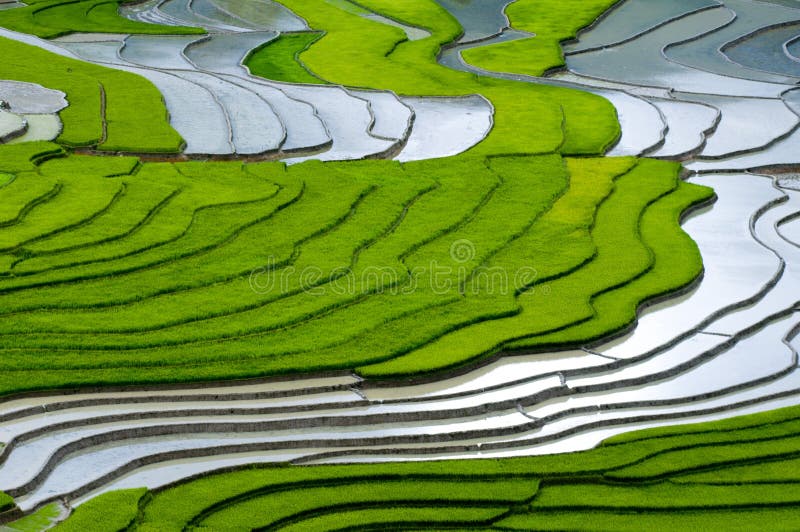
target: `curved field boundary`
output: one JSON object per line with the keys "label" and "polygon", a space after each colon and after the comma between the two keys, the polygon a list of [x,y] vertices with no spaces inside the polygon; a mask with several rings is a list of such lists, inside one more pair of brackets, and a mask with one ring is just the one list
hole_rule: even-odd
{"label": "curved field boundary", "polygon": [[[790,455],[780,454],[782,434],[797,435],[797,408],[717,422],[659,430],[665,435],[654,439],[645,432],[631,434],[622,441],[580,453],[500,460],[329,466],[264,466],[202,477],[155,492],[151,499],[144,500],[133,529],[148,530],[177,530],[190,526],[230,523],[233,529],[275,528],[336,516],[339,528],[360,523],[370,513],[383,525],[413,521],[414,508],[438,508],[437,519],[430,516],[417,522],[432,523],[443,518],[467,528],[561,528],[588,512],[628,527],[650,521],[657,523],[666,518],[710,524],[735,514],[747,519],[792,518],[784,523],[791,527],[796,520],[799,501],[787,483],[718,486],[669,482],[684,475],[680,472],[669,473],[666,481],[652,483],[622,476],[610,484],[602,476],[625,470],[632,464],[654,464],[661,458],[685,448],[700,460],[724,449],[739,449],[729,462],[709,465],[708,472],[720,472],[752,461],[755,456],[746,443],[750,434],[758,431],[763,447],[779,453],[758,467],[767,475],[778,470],[770,464],[795,460]],[[460,507],[451,504],[436,504],[437,495],[450,502],[454,495],[468,499],[474,489],[478,497]],[[471,511],[480,500],[480,506],[500,508],[492,517]],[[115,492],[89,503],[96,509],[104,498],[117,496]],[[265,503],[280,513],[258,511]],[[409,514],[390,510],[397,507],[408,508]],[[414,502],[429,498],[427,503]]]}

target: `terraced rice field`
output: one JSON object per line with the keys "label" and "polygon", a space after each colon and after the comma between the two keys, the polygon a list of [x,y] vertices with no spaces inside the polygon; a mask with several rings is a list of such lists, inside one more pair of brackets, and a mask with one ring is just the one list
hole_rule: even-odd
{"label": "terraced rice field", "polygon": [[800,326],[800,187],[798,173],[800,7],[780,0],[585,1],[317,0],[150,0],[138,3],[46,0],[0,6],[0,118],[0,521],[12,530],[97,530],[436,529],[797,529],[800,516],[796,491]]}

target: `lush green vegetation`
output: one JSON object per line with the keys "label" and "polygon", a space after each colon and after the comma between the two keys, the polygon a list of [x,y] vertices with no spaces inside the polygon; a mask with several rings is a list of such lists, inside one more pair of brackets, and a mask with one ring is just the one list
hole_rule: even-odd
{"label": "lush green vegetation", "polygon": [[324,82],[310,73],[301,63],[298,56],[321,37],[316,33],[287,33],[280,35],[275,39],[252,51],[247,57],[244,62],[253,74],[267,79],[297,83],[307,83],[318,84]]}
{"label": "lush green vegetation", "polygon": [[[157,90],[142,78],[58,56],[0,38],[0,78],[34,82],[66,92],[71,105],[60,114],[65,126],[58,142],[0,146],[0,317],[0,394],[83,385],[210,380],[349,368],[371,378],[399,377],[457,367],[503,350],[566,347],[596,339],[630,325],[639,303],[684,287],[701,272],[698,250],[677,223],[688,207],[710,199],[712,191],[680,182],[676,163],[599,157],[620,133],[614,110],[604,99],[577,91],[474,76],[437,65],[436,54],[462,31],[453,17],[431,0],[360,0],[361,9],[346,1],[281,0],[321,33],[286,34],[252,53],[246,61],[254,74],[282,81],[390,89],[404,95],[485,95],[496,108],[494,127],[486,141],[459,157],[404,164],[386,161],[299,164],[223,162],[143,163],[134,157],[93,157],[68,154],[63,148],[89,148],[110,152],[177,152],[181,146]],[[517,459],[337,466],[261,466],[195,480],[150,495],[143,489],[109,493],[82,505],[58,530],[143,530],[382,527],[536,529],[616,529],[717,528],[800,527],[800,497],[796,493],[800,408],[712,423],[643,431],[610,439],[596,449],[582,453]],[[559,45],[609,7],[610,0],[519,1],[508,9],[513,26],[537,37],[466,51],[466,59],[483,68],[536,75],[564,63]],[[117,0],[35,0],[27,7],[0,12],[0,25],[48,38],[75,31],[138,33],[197,33],[195,28],[164,28],[121,19]],[[410,42],[401,29],[362,17],[364,8],[431,32],[431,37]],[[13,525],[22,531],[50,522],[58,508],[49,506]],[[0,511],[14,504],[0,493]]]}
{"label": "lush green vegetation", "polygon": [[[1,192],[4,222],[0,236],[0,314],[15,317],[0,324],[0,394],[28,389],[95,384],[215,379],[346,368],[370,377],[394,377],[455,367],[507,348],[577,344],[630,324],[640,301],[674,290],[692,280],[701,269],[697,250],[676,224],[679,212],[711,195],[709,190],[678,183],[677,165],[632,159],[564,158],[559,153],[600,154],[619,132],[612,107],[604,100],[581,92],[474,76],[440,67],[434,59],[441,46],[459,35],[461,28],[447,12],[429,0],[364,0],[363,7],[432,32],[429,38],[409,42],[402,30],[366,18],[348,2],[283,1],[323,34],[287,34],[249,58],[276,78],[297,76],[298,56],[320,78],[349,85],[392,89],[402,94],[485,94],[496,107],[495,126],[487,140],[460,157],[400,165],[383,161],[296,165],[221,163],[139,164],[135,159],[60,158],[32,166],[27,151],[6,151],[0,171],[17,175]],[[143,131],[130,119],[123,130],[95,120],[65,130],[65,137],[96,138],[96,128],[109,130],[100,148],[133,149],[133,137],[159,150],[168,141]],[[90,92],[70,108],[79,117],[89,117]],[[105,68],[64,89],[72,98]],[[121,110],[158,109],[144,101],[141,106],[118,105]],[[106,116],[116,101],[106,89]],[[553,26],[553,36],[570,29]],[[142,125],[159,121],[145,115]]]}
{"label": "lush green vegetation", "polygon": [[[797,448],[784,445],[787,438],[800,438],[800,406],[721,421],[636,432],[608,440],[593,451],[512,459],[357,465],[306,466],[264,465],[200,478],[155,493],[141,507],[133,530],[166,531],[190,528],[218,530],[289,529],[343,529],[350,526],[373,527],[460,528],[540,530],[668,530],[677,526],[703,530],[796,529],[800,524],[800,497],[791,478],[796,472]],[[744,468],[760,468],[759,476],[726,483],[705,481]],[[647,468],[661,472],[657,478],[621,474],[634,468]],[[755,440],[773,452],[769,458],[751,452]],[[98,532],[117,529],[100,525],[84,529]],[[685,453],[695,453],[697,461],[684,462]],[[701,466],[704,477],[689,473]],[[79,516],[81,509],[66,524]]]}
{"label": "lush green vegetation", "polygon": [[[0,79],[5,79],[37,83],[45,87],[63,91],[68,95],[69,106],[60,113],[63,124],[63,130],[57,141],[68,147],[95,147],[104,151],[151,152],[178,152],[183,144],[182,138],[169,126],[166,110],[160,92],[148,81],[135,75],[90,64],[51,53],[36,47],[0,37]],[[13,164],[10,157],[6,164]]]}
{"label": "lush green vegetation", "polygon": [[130,489],[108,493],[95,498],[78,507],[70,516],[68,520],[57,525],[53,530],[59,532],[82,532],[96,529],[99,522],[107,530],[127,530],[136,518],[139,512],[140,505],[146,501],[147,489]]}
{"label": "lush green vegetation", "polygon": [[32,513],[22,517],[5,525],[0,525],[0,532],[38,532],[49,529],[57,520],[61,518],[61,511],[58,504],[54,503],[45,506]]}
{"label": "lush green vegetation", "polygon": [[534,34],[534,37],[463,50],[462,57],[469,63],[489,71],[506,72],[540,76],[549,70],[564,66],[564,56],[560,45],[564,41],[574,38],[579,30],[589,25],[618,0],[564,0],[556,4],[534,0],[518,0],[509,5],[506,12],[513,28]]}
{"label": "lush green vegetation", "polygon": [[45,38],[52,38],[75,32],[153,34],[202,34],[206,32],[200,28],[171,26],[162,26],[130,20],[119,15],[119,6],[130,0],[28,0],[25,7],[0,11],[0,26],[16,31],[30,34]]}
{"label": "lush green vegetation", "polygon": [[[10,146],[0,171],[16,173],[14,180],[0,191],[0,218],[0,311],[11,319],[0,322],[0,390],[6,393],[27,389],[92,384],[216,379],[331,369],[354,369],[370,377],[389,377],[450,368],[523,342],[555,344],[579,342],[630,322],[638,302],[688,283],[699,270],[700,260],[691,242],[676,225],[677,213],[710,195],[706,188],[678,184],[675,164],[629,159],[563,159],[559,156],[464,157],[404,164],[376,161],[329,163],[312,162],[286,167],[281,163],[140,163],[134,158],[60,157],[34,165],[29,152]],[[678,271],[670,254],[677,249],[687,251]],[[548,295],[538,290],[545,282],[552,289]]]}
{"label": "lush green vegetation", "polygon": [[0,492],[0,513],[14,507],[15,504],[13,499],[5,493]]}
{"label": "lush green vegetation", "polygon": [[[351,86],[393,90],[404,95],[459,95],[479,93],[487,97],[495,107],[494,127],[487,139],[473,149],[471,153],[484,155],[558,152],[568,155],[601,154],[619,135],[619,127],[613,107],[604,99],[580,91],[481,77],[449,69],[438,64],[436,58],[441,46],[452,41],[462,32],[459,24],[447,11],[431,0],[407,0],[400,2],[381,0],[362,0],[359,4],[401,22],[429,30],[432,36],[411,42],[401,29],[365,18],[336,4],[314,0],[280,0],[283,4],[307,20],[312,28],[325,31],[326,35],[299,56],[304,65],[322,79]],[[559,2],[547,4],[562,13]]]}

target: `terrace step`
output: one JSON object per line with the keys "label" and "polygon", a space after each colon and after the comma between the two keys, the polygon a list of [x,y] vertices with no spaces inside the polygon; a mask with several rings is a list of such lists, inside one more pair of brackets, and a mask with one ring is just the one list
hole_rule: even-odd
{"label": "terrace step", "polygon": [[18,114],[53,114],[65,109],[68,105],[65,93],[43,87],[37,84],[7,80],[0,80],[0,101],[5,102],[8,107],[5,111]]}
{"label": "terrace step", "polygon": [[716,0],[686,0],[679,2],[667,2],[654,4],[646,0],[627,0],[617,4],[604,14],[603,18],[596,22],[588,28],[580,32],[577,40],[565,43],[562,47],[567,55],[618,45],[654,30],[666,24],[690,14],[713,7],[717,7],[722,3]]}
{"label": "terrace step", "polygon": [[2,110],[0,110],[0,144],[8,142],[15,138],[22,136],[27,131],[28,125],[25,119],[21,116],[17,114]]}
{"label": "terrace step", "polygon": [[608,156],[639,156],[654,149],[658,149],[664,142],[668,127],[663,115],[657,106],[644,99],[625,92],[615,91],[593,90],[592,92],[609,100],[617,110],[617,114],[620,122],[622,134],[617,144],[608,152]]}
{"label": "terrace step", "polygon": [[247,31],[251,28],[245,28],[238,24],[232,25],[203,16],[192,9],[190,0],[166,0],[159,5],[157,9],[178,22],[178,25],[184,25],[201,27],[209,31],[220,32],[232,32]]}
{"label": "terrace step", "polygon": [[730,315],[709,327],[710,332],[731,334],[731,332],[761,321],[776,313],[797,307],[800,299],[800,251],[798,247],[780,237],[777,228],[782,221],[795,218],[800,209],[800,192],[791,190],[783,190],[787,200],[775,206],[758,219],[754,227],[755,233],[764,246],[773,251],[785,263],[785,268],[770,292],[755,304]]}
{"label": "terrace step", "polygon": [[800,246],[800,219],[791,219],[779,225],[778,230],[782,237],[795,245]]}
{"label": "terrace step", "polygon": [[316,150],[325,148],[332,142],[328,131],[314,106],[302,100],[290,97],[285,91],[264,81],[254,77],[247,78],[228,75],[219,76],[232,84],[242,86],[257,94],[269,103],[272,109],[279,118],[286,131],[286,137],[280,149],[285,153],[290,153],[305,150]]}
{"label": "terrace step", "polygon": [[244,33],[212,34],[205,38],[189,43],[182,52],[183,56],[191,63],[194,69],[202,70],[219,74],[227,74],[241,76],[249,73],[248,69],[243,66],[243,61],[251,51],[277,38],[279,33],[270,31],[256,31]]}
{"label": "terrace step", "polygon": [[310,86],[281,83],[271,83],[290,97],[313,105],[324,124],[332,140],[332,145],[329,150],[318,155],[287,159],[288,163],[295,163],[310,159],[335,160],[362,159],[369,156],[379,155],[392,149],[396,142],[375,138],[368,133],[373,120],[366,100],[351,97],[344,88],[333,86]]}
{"label": "terrace step", "polygon": [[[696,288],[686,295],[645,309],[638,317],[636,330],[593,350],[613,359],[631,359],[646,353],[652,353],[675,342],[688,333],[700,330],[718,313],[731,310],[754,301],[770,290],[781,269],[780,259],[758,242],[751,228],[766,209],[783,195],[772,187],[770,179],[742,174],[717,174],[692,177],[691,183],[713,187],[718,198],[713,207],[690,217],[682,226],[697,244],[704,262],[703,280]],[[742,257],[741,261],[729,261],[732,255]]]}
{"label": "terrace step", "polygon": [[55,140],[61,132],[63,127],[61,120],[57,114],[33,114],[29,115],[21,115],[27,124],[27,128],[23,134],[7,142],[10,144],[15,144],[24,142],[43,141],[48,141]]}
{"label": "terrace step", "polygon": [[129,64],[149,68],[163,70],[182,70],[193,69],[192,65],[183,54],[183,50],[192,43],[202,39],[202,37],[194,36],[139,36],[128,36],[124,41],[124,46],[119,49],[119,58]]}
{"label": "terrace step", "polygon": [[181,72],[180,77],[203,87],[214,94],[225,110],[232,132],[232,140],[235,154],[251,155],[277,151],[283,144],[286,138],[286,129],[268,101],[255,92],[244,86],[231,83],[214,75],[197,72]]}
{"label": "terrace step", "polygon": [[213,75],[235,87],[244,88],[256,94],[268,104],[272,112],[276,114],[285,131],[285,138],[280,147],[285,154],[305,150],[313,151],[323,149],[330,145],[331,139],[326,128],[312,104],[290,97],[283,91],[268,81],[250,74],[248,69],[242,63],[251,50],[277,37],[276,32],[247,32],[249,33],[216,34],[202,40],[191,43],[184,50],[184,54],[194,67]]}
{"label": "terrace step", "polygon": [[703,149],[707,138],[711,134],[718,128],[722,113],[710,106],[690,103],[673,100],[651,100],[665,118],[669,128],[663,146],[647,154],[654,157],[680,158],[695,154]]}
{"label": "terrace step", "polygon": [[359,91],[349,90],[348,92],[355,97],[363,99],[369,102],[370,111],[373,116],[373,120],[368,133],[377,138],[405,142],[411,132],[415,117],[412,107],[402,102],[393,92],[367,91]]}
{"label": "terrace step", "polygon": [[167,0],[148,0],[138,3],[122,4],[119,9],[120,16],[121,15],[135,21],[156,24],[181,26],[179,25],[192,26],[197,25],[188,23],[180,18],[169,15],[163,12],[160,8]]}
{"label": "terrace step", "polygon": [[209,0],[218,10],[233,16],[239,20],[243,20],[257,29],[278,32],[309,31],[308,26],[306,22],[284,6],[277,2],[270,0],[249,0],[245,2],[234,0]]}
{"label": "terrace step", "polygon": [[405,97],[400,100],[412,109],[415,118],[413,128],[405,146],[396,158],[400,162],[451,156],[464,152],[484,139],[492,127],[494,110],[489,102],[481,96],[468,96],[459,98],[415,98]]}
{"label": "terrace step", "polygon": [[125,43],[113,42],[61,43],[60,45],[86,60],[141,75],[151,81],[163,95],[170,114],[170,123],[186,141],[185,153],[196,154],[228,154],[234,152],[231,128],[226,114],[221,104],[208,89],[169,73],[150,68],[134,66],[119,57],[119,51]]}
{"label": "terrace step", "polygon": [[[721,114],[721,120],[713,135],[708,138],[706,144],[697,159],[719,159],[762,150],[793,132],[800,122],[797,115],[780,99],[771,100],[682,94],[675,96],[685,100],[709,105],[719,110]],[[771,117],[768,123],[762,119],[765,113]]]}
{"label": "terrace step", "polygon": [[671,44],[714,32],[725,27],[736,19],[736,13],[727,8],[714,8],[680,18],[623,44],[605,49],[566,56],[567,68],[575,73],[604,80],[702,94],[713,94],[733,96],[777,98],[792,86],[785,83],[768,82],[745,79],[729,75],[706,71],[695,65],[685,65],[674,60],[673,48],[668,49],[669,57],[662,51]]}
{"label": "terrace step", "polygon": [[436,1],[456,18],[464,30],[464,34],[459,39],[458,43],[467,43],[486,40],[497,35],[509,27],[510,23],[505,13],[505,8],[510,4],[510,0],[486,0],[479,2],[460,2],[456,0],[438,0]]}
{"label": "terrace step", "polygon": [[788,52],[787,45],[800,34],[800,24],[785,23],[780,25],[758,29],[746,37],[723,46],[722,51],[728,59],[748,69],[770,72],[793,78],[800,78],[800,62]]}
{"label": "terrace step", "polygon": [[686,42],[665,47],[664,54],[668,59],[700,70],[725,76],[764,82],[791,85],[797,81],[790,77],[770,73],[762,70],[744,69],[726,58],[723,51],[728,45],[746,37],[753,32],[763,28],[786,22],[796,22],[800,16],[800,10],[772,3],[757,3],[747,0],[725,0],[725,8],[735,13],[735,19],[725,26]]}
{"label": "terrace step", "polygon": [[188,10],[201,19],[206,20],[213,28],[231,31],[244,31],[262,29],[256,24],[251,23],[245,19],[220,8],[217,4],[210,0],[192,0],[188,2]]}

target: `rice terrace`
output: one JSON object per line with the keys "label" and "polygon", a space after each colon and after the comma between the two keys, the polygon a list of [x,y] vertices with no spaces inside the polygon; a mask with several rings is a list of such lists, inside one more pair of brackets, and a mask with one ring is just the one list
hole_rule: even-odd
{"label": "rice terrace", "polygon": [[301,530],[800,530],[800,0],[0,0],[0,532],[58,532]]}

